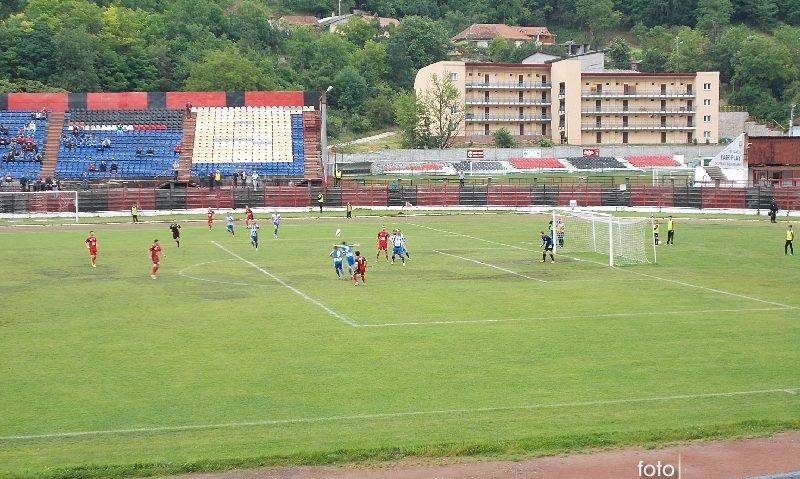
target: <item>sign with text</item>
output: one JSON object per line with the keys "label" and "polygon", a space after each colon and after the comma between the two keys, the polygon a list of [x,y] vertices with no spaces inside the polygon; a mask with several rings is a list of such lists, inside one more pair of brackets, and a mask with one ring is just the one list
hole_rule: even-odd
{"label": "sign with text", "polygon": [[598,148],[583,148],[582,151],[582,156],[585,157],[600,157],[600,149]]}
{"label": "sign with text", "polygon": [[541,158],[542,156],[542,150],[540,149],[523,149],[522,157],[525,158]]}
{"label": "sign with text", "polygon": [[716,166],[725,169],[738,169],[736,170],[746,169],[744,162],[744,134],[740,134],[735,140],[728,145],[710,161],[709,166]]}
{"label": "sign with text", "polygon": [[466,156],[468,160],[484,159],[484,150],[482,149],[468,149],[466,153]]}

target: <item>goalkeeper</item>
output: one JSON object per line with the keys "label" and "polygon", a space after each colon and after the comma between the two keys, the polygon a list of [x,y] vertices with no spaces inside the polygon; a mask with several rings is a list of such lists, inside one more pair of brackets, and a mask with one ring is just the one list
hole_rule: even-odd
{"label": "goalkeeper", "polygon": [[542,243],[543,252],[542,253],[542,259],[539,263],[543,263],[546,261],[546,257],[549,251],[551,263],[555,263],[553,251],[554,245],[552,237],[548,235],[543,231],[540,231]]}

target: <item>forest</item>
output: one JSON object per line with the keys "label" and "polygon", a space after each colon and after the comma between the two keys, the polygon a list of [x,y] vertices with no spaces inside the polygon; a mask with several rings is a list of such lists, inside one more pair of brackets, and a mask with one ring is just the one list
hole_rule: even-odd
{"label": "forest", "polygon": [[[787,127],[790,107],[800,99],[800,0],[288,0],[4,0],[0,5],[0,92],[27,91],[160,91],[191,90],[322,90],[331,84],[329,130],[333,137],[346,137],[391,128],[396,124],[395,105],[407,103],[417,69],[458,52],[466,58],[516,62],[541,47],[494,40],[485,52],[472,51],[452,44],[449,38],[473,23],[546,26],[557,35],[557,42],[590,43],[595,49],[606,48],[607,68],[626,68],[631,60],[639,60],[643,71],[720,71],[724,104],[746,107],[751,115]],[[381,29],[376,21],[352,21],[334,33],[289,25],[275,20],[283,15],[314,15],[322,17],[355,9],[401,20],[399,25]]]}

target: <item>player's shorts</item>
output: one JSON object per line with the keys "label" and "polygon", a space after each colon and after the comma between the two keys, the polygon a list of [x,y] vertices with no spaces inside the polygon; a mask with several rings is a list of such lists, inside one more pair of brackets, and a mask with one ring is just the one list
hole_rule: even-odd
{"label": "player's shorts", "polygon": [[258,235],[252,235],[251,233],[250,237],[251,241],[257,241],[258,239]]}
{"label": "player's shorts", "polygon": [[551,244],[550,246],[546,246],[544,247],[544,251],[548,251],[552,252],[554,248],[553,247]]}
{"label": "player's shorts", "polygon": [[97,255],[97,249],[95,248],[90,248],[89,250],[89,254],[92,256]]}
{"label": "player's shorts", "polygon": [[179,239],[180,237],[180,233],[173,233],[173,239]]}
{"label": "player's shorts", "polygon": [[207,223],[208,225],[212,225],[213,221],[213,219],[209,218],[208,220],[207,218]]}
{"label": "player's shorts", "polygon": [[396,246],[394,247],[393,248],[393,255],[403,255],[404,251],[404,248],[401,246]]}
{"label": "player's shorts", "polygon": [[151,258],[154,265],[158,265],[160,261],[159,257],[155,256]]}
{"label": "player's shorts", "polygon": [[341,261],[334,261],[333,264],[335,269],[342,269],[343,266]]}
{"label": "player's shorts", "polygon": [[234,227],[232,226],[234,225],[226,225],[226,230],[230,232],[233,232]]}
{"label": "player's shorts", "polygon": [[387,249],[387,242],[379,242],[378,245],[378,250],[382,250],[386,251]]}
{"label": "player's shorts", "polygon": [[348,266],[351,267],[355,265],[355,261],[354,257],[350,256],[349,255],[346,259]]}

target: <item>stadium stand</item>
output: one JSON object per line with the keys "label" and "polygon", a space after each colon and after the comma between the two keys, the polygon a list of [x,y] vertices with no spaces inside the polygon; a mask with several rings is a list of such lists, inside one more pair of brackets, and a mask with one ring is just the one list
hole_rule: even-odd
{"label": "stadium stand", "polygon": [[634,167],[643,169],[660,168],[673,168],[682,167],[681,163],[675,160],[673,156],[669,155],[634,155],[630,156],[626,156],[624,159]]}
{"label": "stadium stand", "polygon": [[62,178],[71,179],[81,178],[85,171],[89,178],[112,177],[148,177],[171,176],[176,158],[175,147],[182,141],[182,114],[179,110],[150,109],[146,110],[75,110],[65,115],[64,131],[61,138],[55,172]]}
{"label": "stadium stand", "polygon": [[383,173],[414,173],[437,174],[444,174],[446,171],[442,163],[430,162],[425,163],[391,163],[383,165]]}
{"label": "stadium stand", "polygon": [[[41,153],[43,149],[46,125],[46,116],[40,112],[24,110],[20,111],[0,110],[0,172],[4,180],[9,174],[15,182],[22,177],[32,180],[39,175],[41,167]],[[35,125],[35,129],[31,128],[31,124]]]}
{"label": "stadium stand", "polygon": [[223,175],[230,175],[238,171],[256,172],[262,176],[303,176],[305,158],[303,109],[299,107],[241,107],[221,108],[194,108],[197,115],[196,133],[194,141],[192,173],[202,178],[210,172],[218,171]]}
{"label": "stadium stand", "polygon": [[466,173],[485,173],[489,174],[494,173],[506,173],[510,168],[504,162],[496,161],[471,161],[465,160],[463,161],[450,163],[456,171],[463,171]]}
{"label": "stadium stand", "polygon": [[509,161],[513,167],[519,170],[533,170],[537,171],[544,170],[558,170],[567,168],[556,158],[550,157],[543,158],[510,158]]}
{"label": "stadium stand", "polygon": [[564,159],[579,170],[589,170],[622,169],[626,169],[625,165],[613,157],[570,157]]}

